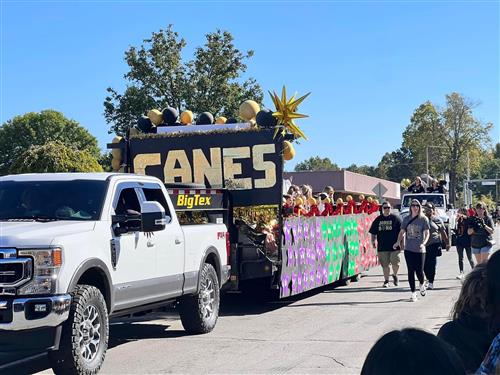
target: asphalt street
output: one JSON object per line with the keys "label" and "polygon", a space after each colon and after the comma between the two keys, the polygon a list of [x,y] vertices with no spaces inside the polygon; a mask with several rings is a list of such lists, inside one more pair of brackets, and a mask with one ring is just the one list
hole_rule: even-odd
{"label": "asphalt street", "polygon": [[[273,374],[302,373],[358,374],[368,352],[377,339],[386,332],[403,327],[417,327],[436,333],[443,323],[448,320],[451,308],[458,295],[462,283],[456,279],[458,268],[456,252],[453,248],[438,259],[438,268],[435,289],[430,291],[416,303],[409,302],[410,293],[403,264],[399,287],[382,288],[382,275],[380,267],[370,270],[359,282],[343,287],[328,287],[288,300],[269,303],[255,303],[238,294],[225,295],[222,304],[220,318],[214,331],[210,334],[195,336],[185,335],[175,310],[137,321],[126,320],[111,325],[110,345],[102,370],[103,374],[139,374],[172,373],[195,374],[203,373],[218,374],[224,373],[241,374],[269,373]],[[47,359],[43,356],[3,371],[16,374],[31,373],[51,374]],[[500,241],[500,227],[496,226],[496,250]]]}

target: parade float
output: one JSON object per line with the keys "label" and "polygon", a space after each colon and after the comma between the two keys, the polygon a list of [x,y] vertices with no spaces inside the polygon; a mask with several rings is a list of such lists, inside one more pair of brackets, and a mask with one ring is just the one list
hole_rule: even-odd
{"label": "parade float", "polygon": [[330,202],[331,210],[324,210],[326,200],[318,196],[306,202],[309,207],[321,205],[323,210],[292,209],[292,214],[283,216],[283,181],[284,163],[295,158],[295,142],[308,139],[294,121],[308,116],[298,113],[298,107],[309,95],[288,97],[284,86],[280,95],[269,92],[275,109],[262,108],[253,100],[245,100],[239,107],[239,118],[227,118],[206,112],[195,114],[187,109],[179,113],[175,108],[152,109],[140,118],[124,137],[115,137],[108,147],[112,149],[112,166],[115,171],[152,175],[165,181],[179,214],[194,223],[213,220],[224,220],[229,227],[231,244],[231,269],[230,288],[244,290],[275,290],[283,298],[338,281],[358,280],[362,272],[377,264],[376,251],[371,245],[369,228],[378,211],[378,205],[367,198],[358,203],[351,198],[345,203],[340,201]]}

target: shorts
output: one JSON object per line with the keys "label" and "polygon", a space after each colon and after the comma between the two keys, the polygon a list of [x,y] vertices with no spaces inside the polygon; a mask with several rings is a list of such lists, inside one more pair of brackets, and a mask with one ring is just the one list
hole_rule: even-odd
{"label": "shorts", "polygon": [[400,256],[401,251],[397,250],[399,251],[384,251],[378,252],[378,255],[379,261],[382,267],[387,267],[391,264],[394,266],[399,266],[401,261]]}
{"label": "shorts", "polygon": [[479,248],[471,247],[472,251],[472,253],[477,255],[478,254],[486,254],[490,252],[492,248],[492,246],[487,246]]}

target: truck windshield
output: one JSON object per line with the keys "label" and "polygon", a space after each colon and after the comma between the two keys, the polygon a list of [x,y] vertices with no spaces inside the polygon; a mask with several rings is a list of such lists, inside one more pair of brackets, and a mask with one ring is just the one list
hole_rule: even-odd
{"label": "truck windshield", "polygon": [[403,207],[409,207],[412,199],[416,199],[422,203],[420,204],[424,204],[428,202],[432,203],[436,207],[444,207],[444,199],[443,195],[433,194],[426,194],[418,195],[420,194],[417,194],[413,195],[405,195],[403,199]]}
{"label": "truck windshield", "polygon": [[0,183],[0,220],[75,220],[79,221],[90,220],[99,220],[106,192],[107,182],[96,180],[73,180],[71,181],[4,181]]}

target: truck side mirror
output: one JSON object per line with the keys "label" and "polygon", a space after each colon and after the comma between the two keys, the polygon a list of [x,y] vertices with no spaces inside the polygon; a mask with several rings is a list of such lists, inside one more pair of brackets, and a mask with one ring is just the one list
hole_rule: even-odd
{"label": "truck side mirror", "polygon": [[169,217],[165,216],[165,211],[161,204],[155,201],[147,201],[142,203],[141,208],[141,214],[142,218],[141,231],[146,232],[152,232],[164,230],[166,225],[169,221]]}
{"label": "truck side mirror", "polygon": [[124,214],[116,214],[111,217],[114,229],[115,235],[119,236],[120,235],[129,232],[139,231],[141,228],[141,214],[134,212],[135,213],[128,212]]}

